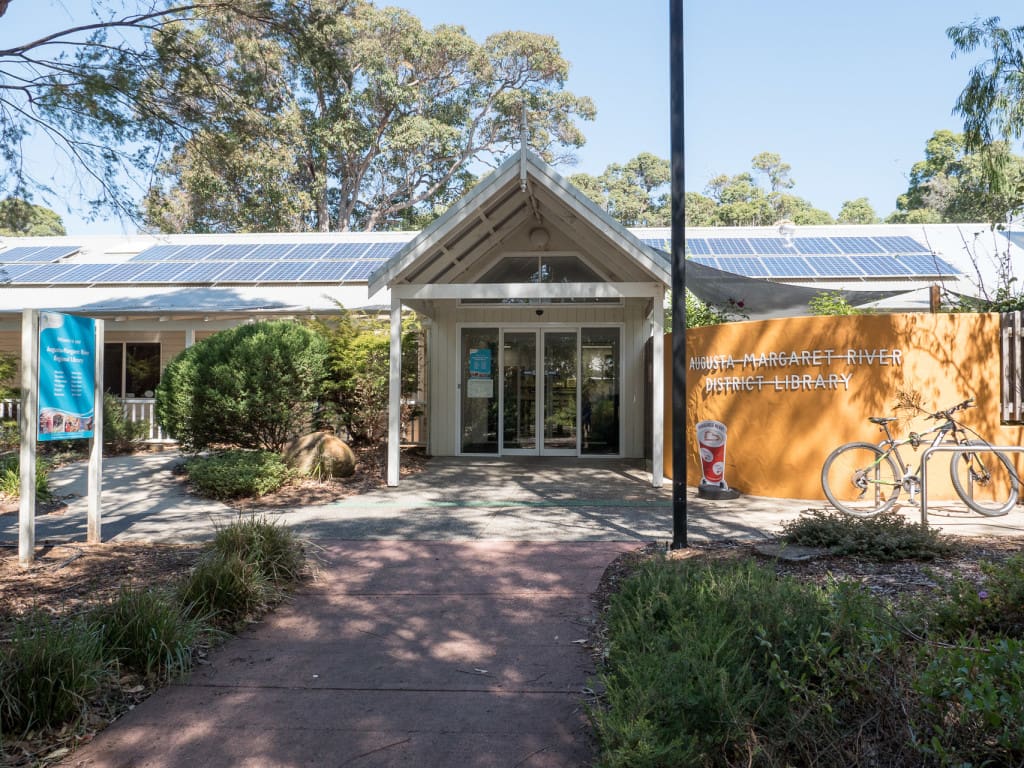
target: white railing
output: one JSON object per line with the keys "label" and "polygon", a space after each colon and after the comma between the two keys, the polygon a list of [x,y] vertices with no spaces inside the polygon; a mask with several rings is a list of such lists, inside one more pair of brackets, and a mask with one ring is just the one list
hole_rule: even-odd
{"label": "white railing", "polygon": [[[176,442],[171,438],[165,435],[157,422],[155,414],[155,398],[127,398],[122,400],[126,417],[131,421],[136,422],[140,421],[148,424],[148,430],[143,442],[155,444]],[[426,417],[422,412],[411,419],[404,419],[401,426],[402,442],[407,445],[411,444],[426,445]],[[21,402],[17,399],[0,399],[0,421],[17,421]],[[420,403],[406,402],[407,405],[423,405]]]}
{"label": "white railing", "polygon": [[[155,419],[155,398],[127,398],[122,400],[125,415],[130,421],[137,422],[141,421],[149,426],[143,441],[147,443],[169,443],[175,441],[165,435]],[[19,419],[20,403],[19,399],[1,399],[0,404],[0,421],[15,421]]]}

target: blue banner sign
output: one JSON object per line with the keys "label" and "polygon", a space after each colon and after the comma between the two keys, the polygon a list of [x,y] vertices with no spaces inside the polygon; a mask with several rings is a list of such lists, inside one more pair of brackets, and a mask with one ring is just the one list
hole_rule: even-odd
{"label": "blue banner sign", "polygon": [[94,429],[96,379],[95,375],[96,345],[95,323],[93,319],[42,311],[39,316],[39,417],[38,440],[92,438]]}

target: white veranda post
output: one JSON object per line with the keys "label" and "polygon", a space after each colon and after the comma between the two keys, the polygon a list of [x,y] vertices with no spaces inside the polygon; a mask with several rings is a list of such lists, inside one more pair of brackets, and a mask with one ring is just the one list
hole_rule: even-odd
{"label": "white veranda post", "polygon": [[664,475],[664,310],[664,295],[662,291],[662,295],[654,297],[651,315],[652,321],[652,421],[652,487],[662,487]]}
{"label": "white veranda post", "polygon": [[387,468],[387,486],[396,487],[399,483],[400,463],[401,389],[401,299],[393,294],[391,303],[390,334],[389,403],[388,411],[389,415]]}

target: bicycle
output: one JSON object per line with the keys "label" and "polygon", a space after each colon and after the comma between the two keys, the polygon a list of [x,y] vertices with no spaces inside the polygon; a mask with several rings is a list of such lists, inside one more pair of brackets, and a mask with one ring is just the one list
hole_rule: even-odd
{"label": "bicycle", "polygon": [[[822,487],[829,502],[842,513],[857,517],[872,517],[893,508],[902,490],[906,490],[912,503],[920,488],[920,465],[914,470],[903,458],[899,448],[909,445],[916,450],[931,434],[930,446],[947,443],[965,446],[992,446],[986,440],[969,438],[968,433],[978,434],[953,419],[953,414],[974,406],[973,400],[969,399],[947,409],[927,414],[930,419],[943,421],[940,425],[921,433],[910,433],[907,438],[898,440],[893,437],[889,424],[899,419],[892,417],[871,417],[867,420],[878,426],[886,438],[879,443],[853,442],[839,446],[825,459],[821,475]],[[1017,503],[1019,488],[1018,474],[1005,454],[987,450],[956,452],[950,464],[950,476],[955,493],[971,510],[986,516],[1005,515]]]}

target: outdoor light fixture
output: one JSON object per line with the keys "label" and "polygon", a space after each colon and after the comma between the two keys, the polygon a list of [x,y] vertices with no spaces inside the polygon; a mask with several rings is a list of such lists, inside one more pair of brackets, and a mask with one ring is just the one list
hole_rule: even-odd
{"label": "outdoor light fixture", "polygon": [[114,322],[119,322],[117,323],[123,322],[126,320],[126,316],[120,315],[122,316],[116,316],[113,318]]}
{"label": "outdoor light fixture", "polygon": [[550,241],[550,236],[548,231],[542,227],[533,228],[529,233],[529,239],[531,246],[534,250],[544,250]]}

